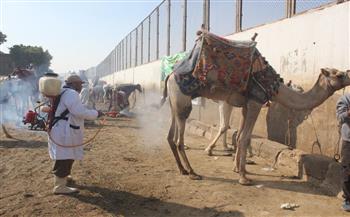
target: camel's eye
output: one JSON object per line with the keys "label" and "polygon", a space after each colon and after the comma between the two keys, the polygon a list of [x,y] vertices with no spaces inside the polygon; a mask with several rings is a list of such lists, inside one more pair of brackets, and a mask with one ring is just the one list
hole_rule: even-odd
{"label": "camel's eye", "polygon": [[336,75],[337,78],[343,78],[344,76],[344,74],[340,72],[337,72]]}

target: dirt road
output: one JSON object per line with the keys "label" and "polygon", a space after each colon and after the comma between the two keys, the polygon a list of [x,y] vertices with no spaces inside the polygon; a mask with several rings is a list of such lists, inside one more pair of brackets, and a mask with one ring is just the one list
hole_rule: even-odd
{"label": "dirt road", "polygon": [[[324,195],[320,189],[302,181],[283,178],[283,171],[276,170],[270,171],[264,170],[269,166],[263,159],[252,157],[257,165],[248,165],[247,170],[251,173],[249,177],[253,179],[255,186],[242,186],[237,183],[238,175],[232,172],[232,157],[226,156],[224,151],[216,151],[216,156],[209,157],[204,154],[203,149],[209,143],[205,139],[187,135],[186,142],[190,147],[187,153],[193,167],[198,174],[203,175],[203,180],[195,181],[179,174],[176,164],[166,140],[166,134],[169,124],[167,107],[163,109],[162,114],[150,107],[137,111],[137,118],[121,118],[115,119],[109,118],[106,126],[93,143],[85,147],[85,159],[81,162],[76,162],[73,167],[73,175],[76,180],[76,186],[81,190],[80,194],[73,196],[58,196],[51,193],[53,185],[52,164],[47,152],[46,134],[41,134],[11,129],[10,134],[26,141],[18,141],[7,139],[1,132],[0,155],[0,216],[150,216],[154,217],[167,216],[176,216],[180,217],[191,216],[211,217],[238,216],[347,216],[340,208],[342,202],[337,198]],[[284,210],[280,208],[282,203],[295,203],[301,206],[293,210]],[[90,137],[97,129],[97,125],[86,128],[86,137]]]}

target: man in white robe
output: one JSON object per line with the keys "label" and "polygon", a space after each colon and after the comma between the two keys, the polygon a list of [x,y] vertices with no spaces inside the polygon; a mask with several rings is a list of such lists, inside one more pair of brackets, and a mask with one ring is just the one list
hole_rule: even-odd
{"label": "man in white robe", "polygon": [[101,111],[87,109],[82,103],[79,94],[81,91],[83,82],[78,75],[70,75],[66,81],[66,85],[62,88],[60,101],[55,112],[55,118],[58,121],[53,125],[49,135],[48,145],[50,158],[55,161],[53,172],[55,176],[54,188],[53,190],[54,194],[69,194],[78,192],[78,189],[69,187],[67,185],[67,177],[71,175],[71,170],[74,160],[83,160],[83,146],[81,145],[83,141],[84,119],[93,120],[103,115]]}

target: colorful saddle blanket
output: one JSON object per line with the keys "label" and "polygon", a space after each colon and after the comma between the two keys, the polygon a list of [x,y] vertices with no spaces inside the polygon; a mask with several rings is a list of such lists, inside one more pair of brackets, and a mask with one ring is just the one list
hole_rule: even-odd
{"label": "colorful saddle blanket", "polygon": [[202,85],[215,84],[223,85],[227,88],[237,90],[243,93],[246,89],[253,60],[253,56],[256,49],[256,42],[252,41],[247,42],[227,40],[227,39],[208,33],[204,33],[201,42],[201,50],[197,64],[192,74],[194,77],[199,79]]}
{"label": "colorful saddle blanket", "polygon": [[235,41],[226,39],[207,32],[203,32],[191,53],[174,68],[174,72],[176,80],[182,92],[187,95],[194,97],[198,96],[197,92],[202,88],[214,85],[223,87],[231,91],[234,90],[242,94],[250,97],[262,103],[270,99],[276,89],[278,89],[279,82],[279,75],[273,69],[264,59],[256,48],[256,41]]}

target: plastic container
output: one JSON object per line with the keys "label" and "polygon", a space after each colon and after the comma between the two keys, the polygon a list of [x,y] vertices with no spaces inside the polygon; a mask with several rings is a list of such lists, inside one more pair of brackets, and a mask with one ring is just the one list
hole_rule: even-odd
{"label": "plastic container", "polygon": [[61,92],[61,87],[62,83],[61,80],[56,77],[48,76],[44,76],[39,79],[39,90],[44,96],[49,97],[53,97],[58,96]]}

